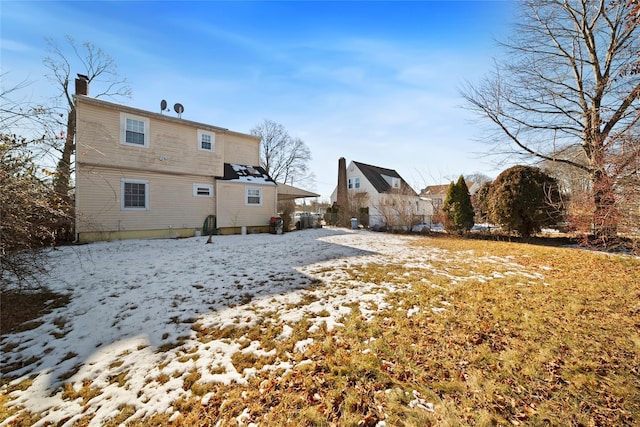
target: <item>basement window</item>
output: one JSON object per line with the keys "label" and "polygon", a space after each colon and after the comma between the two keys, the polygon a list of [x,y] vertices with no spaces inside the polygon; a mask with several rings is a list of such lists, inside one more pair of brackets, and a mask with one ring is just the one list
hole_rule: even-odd
{"label": "basement window", "polygon": [[214,192],[213,189],[213,185],[209,184],[193,184],[193,196],[196,197],[213,197]]}

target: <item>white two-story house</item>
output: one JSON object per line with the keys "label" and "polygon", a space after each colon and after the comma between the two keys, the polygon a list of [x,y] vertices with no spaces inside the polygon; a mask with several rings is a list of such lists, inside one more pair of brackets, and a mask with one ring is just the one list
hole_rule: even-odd
{"label": "white two-story house", "polygon": [[[347,191],[349,202],[349,212],[358,218],[361,224],[371,227],[407,228],[416,223],[421,222],[423,217],[431,214],[430,206],[422,201],[418,195],[400,175],[394,170],[366,164],[361,162],[351,161],[347,167]],[[331,195],[332,202],[337,202],[337,187]]]}

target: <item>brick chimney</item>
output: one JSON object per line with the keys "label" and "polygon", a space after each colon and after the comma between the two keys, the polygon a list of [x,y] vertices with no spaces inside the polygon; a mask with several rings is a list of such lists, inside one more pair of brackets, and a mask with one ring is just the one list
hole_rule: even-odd
{"label": "brick chimney", "polygon": [[336,200],[339,210],[338,221],[338,225],[344,226],[348,226],[349,222],[348,202],[347,181],[346,158],[340,157],[338,164],[338,173],[337,196],[337,200]]}
{"label": "brick chimney", "polygon": [[75,80],[75,91],[76,95],[88,95],[89,91],[89,80],[88,76],[80,74],[77,74],[78,77]]}

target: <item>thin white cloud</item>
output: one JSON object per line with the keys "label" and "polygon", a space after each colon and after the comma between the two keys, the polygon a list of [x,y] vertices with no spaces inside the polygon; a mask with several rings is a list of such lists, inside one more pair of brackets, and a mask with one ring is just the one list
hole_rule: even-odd
{"label": "thin white cloud", "polygon": [[0,41],[0,49],[4,51],[21,52],[29,52],[35,50],[33,46],[25,43],[5,38],[1,38]]}

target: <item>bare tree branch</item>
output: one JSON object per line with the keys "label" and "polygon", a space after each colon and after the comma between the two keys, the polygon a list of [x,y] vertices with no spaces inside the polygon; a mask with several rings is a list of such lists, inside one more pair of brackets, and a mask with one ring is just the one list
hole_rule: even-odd
{"label": "bare tree branch", "polygon": [[[605,0],[527,0],[523,5],[514,36],[500,45],[506,50],[505,63],[496,63],[494,75],[477,85],[468,84],[461,90],[469,108],[492,123],[502,137],[493,143],[511,147],[511,152],[565,165],[585,172],[591,179],[595,204],[594,222],[612,216],[606,211],[612,208],[617,181],[632,162],[620,161],[616,151],[616,140],[623,136],[637,144],[640,115],[640,74],[628,70],[637,70],[640,47],[640,32],[637,19],[630,19],[633,2]],[[576,157],[570,147],[581,147],[584,157]],[[610,168],[611,163],[627,166]]]}
{"label": "bare tree branch", "polygon": [[283,125],[277,123],[271,120],[265,119],[262,123],[256,126],[251,130],[251,134],[261,138],[261,166],[265,168],[266,172],[277,182],[284,183],[313,181],[313,174],[308,173],[308,163],[311,158],[310,150],[300,138],[290,136]]}
{"label": "bare tree branch", "polygon": [[80,47],[72,37],[65,35],[66,47],[70,50],[69,54],[52,38],[46,39],[49,55],[44,58],[44,64],[52,73],[48,76],[60,90],[60,97],[65,100],[60,117],[66,117],[66,121],[58,123],[66,128],[64,142],[56,169],[55,182],[56,191],[63,196],[67,197],[71,189],[72,163],[72,158],[75,153],[75,106],[71,84],[76,80],[71,74],[74,67],[76,71],[85,75],[89,84],[96,82],[100,84],[94,85],[92,89],[99,88],[96,98],[101,97],[127,97],[131,96],[131,90],[126,80],[118,75],[117,66],[112,57],[91,42],[85,41]]}

